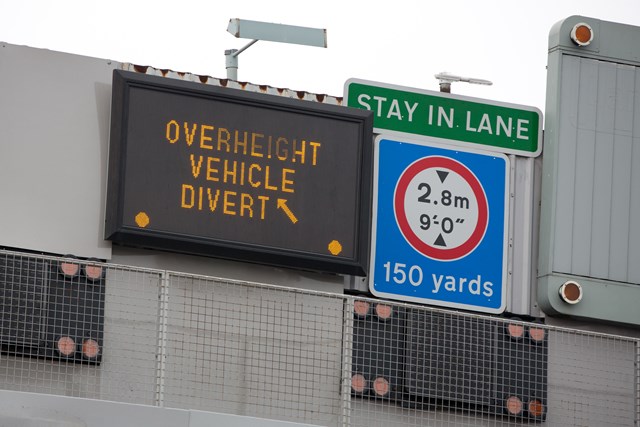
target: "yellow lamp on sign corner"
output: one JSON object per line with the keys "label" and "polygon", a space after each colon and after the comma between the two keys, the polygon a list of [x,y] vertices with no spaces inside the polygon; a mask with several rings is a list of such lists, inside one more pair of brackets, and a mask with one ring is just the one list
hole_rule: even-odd
{"label": "yellow lamp on sign corner", "polygon": [[331,254],[335,256],[340,254],[341,253],[343,248],[339,241],[335,240],[333,240],[328,244],[328,249]]}
{"label": "yellow lamp on sign corner", "polygon": [[141,211],[135,217],[135,221],[136,223],[139,227],[144,228],[150,223],[150,219],[148,215],[145,212]]}

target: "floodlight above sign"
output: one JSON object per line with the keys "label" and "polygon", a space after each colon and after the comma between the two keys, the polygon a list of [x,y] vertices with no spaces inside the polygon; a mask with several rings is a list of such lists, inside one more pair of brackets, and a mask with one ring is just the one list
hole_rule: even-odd
{"label": "floodlight above sign", "polygon": [[106,238],[117,243],[325,272],[365,275],[367,269],[370,208],[372,113],[359,110],[115,70],[114,74],[107,205]]}
{"label": "floodlight above sign", "polygon": [[327,48],[326,29],[314,28],[272,23],[235,18],[229,21],[227,31],[238,38],[263,40],[276,42],[297,44]]}
{"label": "floodlight above sign", "polygon": [[374,112],[374,132],[405,137],[423,136],[440,139],[442,143],[464,146],[474,146],[479,149],[536,158],[542,152],[542,113],[536,108],[481,99],[357,79],[350,79],[345,83],[344,96],[346,106],[368,110]]}
{"label": "floodlight above sign", "polygon": [[227,31],[237,38],[254,39],[240,49],[233,49],[225,50],[225,60],[227,72],[227,78],[237,81],[238,57],[241,53],[260,40],[320,47],[327,48],[327,40],[326,29],[321,29],[248,20],[235,18],[230,20],[228,26]]}

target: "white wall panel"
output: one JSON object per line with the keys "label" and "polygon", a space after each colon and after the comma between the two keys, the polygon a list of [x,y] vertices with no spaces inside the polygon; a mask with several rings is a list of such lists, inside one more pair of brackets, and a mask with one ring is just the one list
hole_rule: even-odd
{"label": "white wall panel", "polygon": [[1,43],[0,48],[0,156],[0,187],[2,214],[0,218],[0,246],[107,259],[111,257],[111,243],[104,240],[104,213],[112,70],[117,66],[115,62]]}

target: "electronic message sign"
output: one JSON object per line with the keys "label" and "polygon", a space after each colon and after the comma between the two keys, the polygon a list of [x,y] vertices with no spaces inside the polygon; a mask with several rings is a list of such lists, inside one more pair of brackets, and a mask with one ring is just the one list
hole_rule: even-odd
{"label": "electronic message sign", "polygon": [[116,243],[326,272],[365,275],[367,271],[372,152],[372,113],[365,111],[121,71],[114,71],[106,225],[106,238]]}

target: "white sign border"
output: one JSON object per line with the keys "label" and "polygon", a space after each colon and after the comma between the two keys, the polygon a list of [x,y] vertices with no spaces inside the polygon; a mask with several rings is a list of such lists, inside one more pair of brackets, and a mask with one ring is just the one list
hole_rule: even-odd
{"label": "white sign border", "polygon": [[[394,135],[390,133],[376,135],[374,142],[374,157],[372,191],[372,220],[369,264],[368,287],[370,292],[377,297],[400,301],[417,303],[424,305],[453,308],[491,314],[502,314],[506,309],[508,286],[508,262],[510,210],[510,159],[506,154],[496,152],[456,146],[449,144],[441,144],[441,139],[428,137],[418,138],[408,138],[404,137],[400,140]],[[385,139],[404,143],[455,151],[459,151],[502,158],[505,162],[504,221],[503,228],[503,241],[501,302],[498,308],[493,308],[431,299],[379,292],[374,289],[375,277],[375,260],[377,244],[378,194],[379,162],[379,147],[380,141]],[[408,246],[413,250],[412,246],[407,242]]]}

